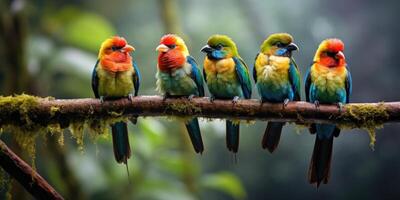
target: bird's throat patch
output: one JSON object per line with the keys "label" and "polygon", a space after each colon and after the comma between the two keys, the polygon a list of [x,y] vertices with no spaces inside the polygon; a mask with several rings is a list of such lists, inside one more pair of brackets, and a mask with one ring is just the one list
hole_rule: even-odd
{"label": "bird's throat patch", "polygon": [[123,54],[121,53],[117,54],[105,55],[103,59],[101,59],[100,63],[103,69],[104,69],[111,72],[118,72],[127,71],[131,69],[132,67],[132,59],[130,55],[128,54]]}

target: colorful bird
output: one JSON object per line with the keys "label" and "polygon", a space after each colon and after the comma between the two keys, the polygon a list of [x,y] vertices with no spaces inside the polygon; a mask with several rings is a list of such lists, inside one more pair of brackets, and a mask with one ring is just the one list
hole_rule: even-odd
{"label": "colorful bird", "polygon": [[[132,96],[137,96],[141,79],[139,70],[129,53],[135,50],[123,37],[115,36],[105,40],[101,45],[98,56],[98,61],[97,61],[92,74],[92,89],[96,98],[100,98],[101,102],[108,99],[115,99],[127,97],[131,100]],[[115,158],[117,162],[127,164],[127,159],[131,157],[131,153],[128,136],[127,122],[121,121],[111,125],[112,130],[113,146]]]}
{"label": "colorful bird", "polygon": [[[203,97],[204,95],[203,79],[200,71],[194,58],[190,56],[189,52],[182,38],[173,34],[167,34],[162,37],[159,46],[155,49],[159,52],[158,57],[158,64],[157,66],[158,70],[156,75],[157,81],[157,91],[164,95],[166,97],[179,97],[185,96],[191,99],[195,96]],[[185,122],[185,125],[193,146],[196,153],[203,153],[204,147],[197,117]]]}
{"label": "colorful bird", "polygon": [[[297,66],[292,57],[292,51],[298,50],[297,45],[293,43],[293,38],[290,34],[284,33],[276,33],[269,36],[262,44],[259,52],[256,57],[253,72],[253,76],[262,102],[269,101],[267,102],[282,103],[285,107],[289,101],[300,101],[300,74]],[[262,147],[267,149],[272,153],[278,146],[284,122],[268,122],[262,141]]]}
{"label": "colorful bird", "polygon": [[[232,99],[233,103],[236,103],[241,96],[247,99],[251,98],[252,87],[250,79],[248,67],[240,56],[236,46],[232,39],[225,35],[213,35],[208,40],[207,45],[200,50],[206,54],[203,71],[211,96],[211,100],[216,99]],[[226,124],[226,141],[228,150],[237,153],[239,145],[239,124],[227,119]]]}
{"label": "colorful bird", "polygon": [[[327,39],[322,41],[317,50],[313,60],[313,63],[306,76],[305,88],[307,101],[313,103],[318,107],[320,103],[327,104],[337,104],[340,110],[344,103],[349,103],[349,98],[352,91],[352,81],[350,73],[347,68],[345,57],[343,53],[344,49],[344,45],[342,41],[338,39]],[[337,126],[330,124],[312,124],[310,127],[310,133],[316,133],[316,138],[312,157],[309,168],[308,179],[311,184],[316,184],[318,188],[322,181],[324,184],[328,183],[330,172],[330,168],[332,156],[333,138],[339,136],[340,130]]]}

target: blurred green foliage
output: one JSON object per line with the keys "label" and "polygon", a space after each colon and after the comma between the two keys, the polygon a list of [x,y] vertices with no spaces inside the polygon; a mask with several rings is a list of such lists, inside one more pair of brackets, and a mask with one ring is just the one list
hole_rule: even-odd
{"label": "blurred green foliage", "polygon": [[[179,121],[160,118],[139,118],[138,125],[130,126],[130,139],[133,157],[129,160],[130,185],[125,167],[115,162],[109,135],[92,142],[88,135],[84,140],[84,153],[80,152],[69,133],[65,133],[65,145],[57,156],[42,137],[37,140],[37,170],[68,199],[265,199],[375,199],[385,197],[396,200],[400,195],[397,184],[400,179],[399,145],[400,135],[395,134],[399,129],[399,125],[390,125],[378,132],[375,152],[371,152],[368,146],[369,140],[367,134],[357,130],[345,131],[335,141],[331,180],[329,185],[324,185],[317,191],[306,182],[307,169],[315,137],[307,134],[307,130],[296,131],[293,125],[285,126],[279,149],[272,155],[261,149],[260,140],[266,124],[262,122],[242,126],[238,161],[235,165],[225,147],[225,128],[222,120],[200,121],[206,150],[202,155],[196,155],[191,147]],[[400,71],[397,62],[397,48],[400,42],[397,38],[400,32],[397,22],[400,4],[396,1],[320,1],[314,0],[300,1],[286,0],[278,1],[270,0],[216,1],[176,0],[175,12],[191,54],[201,66],[204,55],[199,51],[211,34],[228,34],[237,43],[241,56],[251,67],[260,44],[267,35],[276,32],[290,32],[301,49],[293,55],[304,75],[312,59],[316,47],[321,40],[328,37],[339,37],[346,43],[345,54],[353,76],[354,90],[352,101],[363,102],[391,101],[399,99],[397,77]],[[28,21],[28,35],[26,48],[28,63],[27,68],[31,77],[30,92],[42,96],[53,96],[57,98],[76,98],[93,97],[90,85],[91,73],[97,58],[97,51],[103,39],[117,34],[126,38],[136,49],[133,55],[143,75],[143,82],[139,95],[155,95],[156,54],[154,50],[165,31],[164,21],[161,14],[160,0],[120,0],[56,1],[26,1],[25,14]],[[0,84],[4,84],[5,76],[4,71],[0,66]],[[5,56],[6,47],[0,42],[0,56]],[[0,9],[10,9],[1,2]],[[23,189],[19,188],[15,195],[21,194]],[[2,134],[2,139],[7,139],[8,135]]]}

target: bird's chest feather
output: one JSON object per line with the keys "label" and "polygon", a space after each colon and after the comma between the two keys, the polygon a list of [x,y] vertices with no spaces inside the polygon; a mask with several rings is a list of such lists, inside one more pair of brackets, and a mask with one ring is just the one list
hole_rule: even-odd
{"label": "bird's chest feather", "polygon": [[289,77],[290,58],[286,57],[276,56],[268,56],[264,54],[259,54],[256,60],[255,67],[257,75],[257,88],[261,97],[266,100],[271,101],[278,102],[290,97],[291,91],[292,91],[290,86]]}
{"label": "bird's chest feather", "polygon": [[168,71],[163,71],[159,69],[156,75],[157,82],[156,83],[157,87],[156,89],[159,93],[163,94],[168,93],[171,95],[198,95],[197,91],[197,87],[195,83],[191,77],[190,78],[191,72],[191,65],[187,63],[185,63],[182,67],[166,70]]}
{"label": "bird's chest feather", "polygon": [[122,97],[126,96],[131,93],[132,93],[134,86],[134,84],[132,78],[134,74],[134,72],[133,68],[130,69],[126,71],[112,72],[106,70],[101,67],[97,67],[96,71],[99,79],[99,94],[100,96],[111,97]]}
{"label": "bird's chest feather", "polygon": [[211,93],[215,96],[221,95],[219,96],[229,98],[235,96],[241,96],[242,92],[240,86],[236,72],[234,59],[230,58],[219,60],[210,60],[207,58],[205,58],[204,65],[204,69],[206,73],[207,84]]}
{"label": "bird's chest feather", "polygon": [[262,54],[257,58],[255,67],[256,67],[257,78],[257,82],[261,84],[273,85],[274,86],[279,87],[288,84],[289,80],[289,76],[290,60],[288,57],[274,56],[269,56]]}
{"label": "bird's chest feather", "polygon": [[323,66],[316,66],[319,64],[315,64],[311,69],[311,76],[312,82],[315,87],[315,95],[317,99],[324,101],[334,100],[338,100],[344,95],[342,94],[345,90],[345,85],[346,71],[345,67],[337,67],[331,68]]}

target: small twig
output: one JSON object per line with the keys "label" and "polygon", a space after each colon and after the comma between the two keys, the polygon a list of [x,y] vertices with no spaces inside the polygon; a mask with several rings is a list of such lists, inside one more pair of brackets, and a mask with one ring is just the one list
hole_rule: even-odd
{"label": "small twig", "polygon": [[0,140],[0,166],[9,174],[16,180],[33,196],[37,199],[64,199],[52,186],[48,184],[46,180],[43,178],[34,170],[26,163],[7,147],[7,146],[4,142]]}

